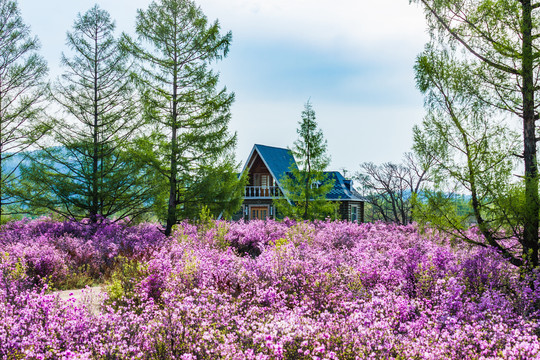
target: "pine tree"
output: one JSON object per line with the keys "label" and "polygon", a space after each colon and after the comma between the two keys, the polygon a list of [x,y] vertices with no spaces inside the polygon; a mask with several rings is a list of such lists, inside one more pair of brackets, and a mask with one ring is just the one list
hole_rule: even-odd
{"label": "pine tree", "polygon": [[309,100],[305,105],[297,132],[299,136],[295,142],[292,151],[298,166],[292,166],[288,177],[282,180],[282,187],[288,200],[284,199],[276,199],[274,202],[278,210],[282,215],[295,218],[310,219],[322,219],[335,216],[337,206],[325,198],[333,186],[333,182],[323,173],[331,160],[327,154],[327,143],[321,130],[317,128],[315,112]]}
{"label": "pine tree", "polygon": [[[229,133],[230,108],[234,100],[234,94],[227,92],[226,88],[218,90],[219,75],[210,69],[208,65],[227,56],[232,37],[230,32],[221,36],[219,22],[209,23],[202,10],[189,0],[162,0],[150,4],[147,10],[139,10],[136,23],[138,42],[125,36],[125,45],[141,62],[140,77],[144,84],[145,91],[142,97],[145,115],[154,124],[154,132],[146,138],[148,161],[162,177],[161,187],[163,198],[157,203],[167,210],[160,215],[167,220],[165,232],[169,236],[174,225],[183,217],[193,217],[203,206],[207,206],[216,215],[222,212],[231,213],[240,206],[243,184],[234,173],[235,168],[233,152],[236,142],[236,136]],[[209,183],[209,177],[221,180]]]}
{"label": "pine tree", "polygon": [[37,37],[31,37],[29,27],[23,23],[16,1],[0,0],[0,215],[12,213],[13,209],[5,209],[11,208],[15,200],[12,195],[12,191],[17,185],[19,174],[19,167],[25,158],[25,151],[47,131],[47,126],[39,120],[43,114],[44,102],[46,95],[46,88],[45,79],[48,69],[45,61],[37,52],[40,46]]}
{"label": "pine tree", "polygon": [[151,183],[143,181],[146,171],[129,150],[132,146],[131,141],[140,125],[136,110],[135,91],[131,75],[129,56],[120,49],[119,41],[114,37],[115,25],[107,11],[101,9],[96,5],[83,15],[78,15],[71,32],[67,36],[67,44],[71,51],[71,56],[62,55],[62,64],[65,71],[54,87],[52,95],[61,109],[61,117],[54,118],[51,123],[53,128],[52,141],[33,154],[33,164],[23,170],[23,184],[26,191],[22,194],[31,208],[52,210],[70,218],[90,217],[91,221],[97,221],[98,217],[117,217],[136,216],[144,213],[150,204],[152,196]]}

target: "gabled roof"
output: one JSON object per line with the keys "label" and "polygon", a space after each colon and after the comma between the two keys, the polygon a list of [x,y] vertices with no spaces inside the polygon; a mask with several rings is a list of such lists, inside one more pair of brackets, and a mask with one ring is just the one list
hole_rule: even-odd
{"label": "gabled roof", "polygon": [[[281,189],[281,180],[286,177],[290,176],[291,166],[297,168],[296,162],[290,149],[288,149],[255,144],[243,168],[242,172],[246,171],[252,160],[255,152],[257,152],[275,180]],[[362,201],[366,200],[352,187],[352,181],[345,179],[341,173],[336,171],[323,173],[330,179],[334,181],[334,186],[327,195],[327,199],[332,200],[341,200]]]}
{"label": "gabled roof", "polygon": [[356,191],[352,185],[352,181],[345,179],[341,173],[336,171],[326,172],[324,173],[330,181],[332,180],[334,181],[334,185],[330,192],[327,195],[327,199],[332,200],[345,200],[360,201],[364,201],[364,198]]}
{"label": "gabled roof", "polygon": [[261,158],[273,177],[279,184],[280,180],[284,177],[291,168],[291,166],[296,167],[296,163],[291,151],[288,149],[280,148],[257,144],[255,144],[242,171],[243,173],[246,169],[255,152],[259,154]]}

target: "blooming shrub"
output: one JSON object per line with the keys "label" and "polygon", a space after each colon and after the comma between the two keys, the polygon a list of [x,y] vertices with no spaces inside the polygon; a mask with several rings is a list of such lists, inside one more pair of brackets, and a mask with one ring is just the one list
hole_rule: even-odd
{"label": "blooming shrub", "polygon": [[[421,235],[413,225],[357,224],[342,222],[287,222],[261,221],[230,223],[220,222],[202,227],[187,223],[180,224],[171,238],[158,237],[150,225],[134,229],[115,224],[98,225],[90,231],[71,223],[73,231],[55,230],[69,225],[35,223],[31,221],[7,225],[2,232],[2,250],[15,249],[32,233],[51,240],[51,247],[43,247],[43,258],[50,259],[52,248],[66,259],[67,272],[72,271],[71,261],[102,262],[106,252],[90,251],[85,241],[95,241],[100,249],[112,249],[113,260],[120,254],[126,266],[111,299],[107,300],[99,313],[92,313],[83,305],[67,302],[28,286],[30,261],[20,255],[3,255],[0,261],[0,319],[0,358],[59,359],[366,359],[436,359],[453,358],[476,359],[532,359],[540,357],[539,325],[540,285],[538,278],[520,279],[519,272],[492,249],[453,244],[435,233]],[[38,252],[30,252],[31,259],[40,258]],[[110,245],[105,238],[105,233],[111,236]],[[72,245],[78,251],[65,251]]]}
{"label": "blooming shrub", "polygon": [[83,286],[98,280],[113,270],[116,264],[115,259],[119,256],[136,257],[141,258],[149,255],[160,247],[165,238],[156,225],[148,224],[129,226],[123,222],[114,222],[104,219],[97,223],[68,221],[64,222],[51,221],[51,219],[23,220],[9,223],[0,229],[0,252],[7,252],[12,256],[24,262],[30,280],[35,284],[49,283],[57,287],[63,288],[76,284],[76,280],[84,280]]}

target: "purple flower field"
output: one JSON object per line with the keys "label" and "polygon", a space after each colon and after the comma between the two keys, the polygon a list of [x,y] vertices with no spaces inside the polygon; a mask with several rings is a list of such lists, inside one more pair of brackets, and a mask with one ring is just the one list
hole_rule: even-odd
{"label": "purple flower field", "polygon": [[[43,219],[9,223],[0,229],[0,359],[454,359],[540,359],[539,325],[540,283],[536,280],[520,280],[518,269],[508,264],[493,250],[457,244],[432,232],[420,234],[415,226],[334,222],[297,223],[292,221],[217,222],[199,225],[180,224],[171,238],[165,238],[155,225],[148,224],[131,227],[125,224],[105,222],[97,225]],[[49,292],[51,288],[66,288],[104,282],[108,284],[109,298],[104,300],[98,313],[72,301],[64,301]]]}

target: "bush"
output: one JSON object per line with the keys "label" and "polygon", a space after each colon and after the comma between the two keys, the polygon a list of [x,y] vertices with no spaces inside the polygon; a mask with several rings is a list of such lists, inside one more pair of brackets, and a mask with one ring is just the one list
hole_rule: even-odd
{"label": "bush", "polygon": [[[414,225],[358,224],[343,222],[284,222],[262,221],[227,223],[208,219],[202,224],[179,223],[172,237],[165,239],[156,235],[149,225],[131,228],[116,224],[89,225],[92,231],[84,224],[22,223],[6,225],[1,235],[3,247],[20,251],[1,257],[0,310],[0,359],[8,354],[33,358],[169,359],[336,359],[381,358],[387,359],[506,358],[534,359],[540,357],[539,322],[540,279],[534,274],[525,279],[495,251],[461,244],[451,245],[449,240],[432,231],[420,234]],[[69,275],[76,269],[72,264],[88,259],[92,270],[80,270],[79,274],[95,272],[103,279],[103,263],[109,270],[108,302],[97,315],[73,302],[63,302],[28,285],[37,268],[60,274],[58,266],[36,266],[38,259],[56,259],[56,253],[66,262]],[[29,233],[42,235],[43,255],[26,240]],[[108,264],[102,259],[113,253]],[[73,231],[61,234],[59,228]]]}

